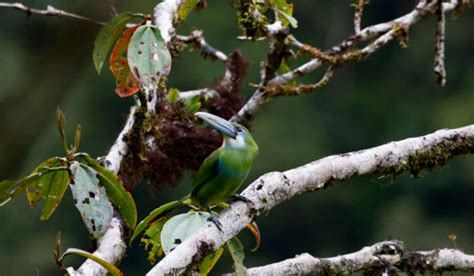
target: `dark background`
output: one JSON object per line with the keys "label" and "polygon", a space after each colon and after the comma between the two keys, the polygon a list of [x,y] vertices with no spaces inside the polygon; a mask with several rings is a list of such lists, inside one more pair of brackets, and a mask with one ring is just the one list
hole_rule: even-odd
{"label": "dark background", "polygon": [[[447,22],[446,49],[447,86],[443,88],[436,85],[432,71],[435,25],[433,18],[418,23],[410,31],[410,47],[404,50],[394,41],[364,61],[339,70],[327,86],[309,95],[274,99],[259,111],[254,124],[254,137],[262,149],[247,183],[265,172],[288,169],[328,155],[362,149],[401,139],[430,133],[438,129],[459,127],[474,123],[474,38],[472,30],[474,16],[472,9]],[[91,56],[94,38],[99,29],[97,25],[81,21],[32,15],[29,19],[23,12],[0,8],[0,179],[24,177],[39,161],[63,153],[55,125],[56,106],[66,113],[68,133],[72,133],[74,124],[81,123],[83,130],[81,150],[95,156],[104,155],[115,139],[133,102],[132,98],[120,98],[114,94],[114,81],[107,67],[99,77],[94,69]],[[442,170],[424,173],[422,178],[415,179],[406,173],[395,178],[372,176],[348,180],[322,192],[299,196],[274,208],[269,215],[258,219],[262,234],[262,247],[255,253],[247,253],[246,265],[250,267],[282,260],[303,252],[323,257],[352,252],[366,245],[389,238],[401,238],[409,248],[422,250],[453,246],[447,235],[457,234],[456,247],[474,253],[474,157],[463,157],[452,161]],[[1,276],[18,275],[61,275],[52,258],[55,235],[61,229],[64,247],[91,248],[85,229],[68,191],[62,204],[48,222],[39,221],[40,208],[30,209],[24,196],[16,198],[0,209],[0,272]],[[326,49],[338,43],[353,33],[351,1],[306,1],[295,1],[295,14],[300,26],[294,32],[299,40]],[[193,26],[203,29],[209,43],[226,52],[239,47],[252,63],[246,83],[259,81],[258,66],[265,54],[265,43],[240,42],[234,38],[240,34],[235,22],[235,14],[225,1],[209,1],[208,9],[192,16],[177,31],[186,35]],[[169,85],[185,90],[206,86],[223,73],[223,64],[202,60],[196,52],[186,53],[173,64]],[[111,17],[109,1],[24,1],[28,5],[44,9],[49,3],[57,8],[105,21]],[[414,7],[415,1],[401,1],[377,0],[366,7],[362,23],[366,26],[392,19],[409,11]],[[188,176],[178,188],[166,190],[151,198],[146,182],[134,192],[140,219],[155,207],[190,192],[190,183]],[[151,269],[142,247],[135,244],[128,252],[120,267],[126,275],[140,275]],[[115,1],[118,12],[129,10],[149,13],[158,1]],[[304,78],[305,82],[316,82],[323,72],[318,71]],[[253,240],[247,232],[242,235],[246,248],[253,247]],[[224,260],[215,271],[228,272],[232,268]],[[72,256],[66,264],[77,265],[83,260]],[[244,92],[247,98],[254,90],[244,84]]]}

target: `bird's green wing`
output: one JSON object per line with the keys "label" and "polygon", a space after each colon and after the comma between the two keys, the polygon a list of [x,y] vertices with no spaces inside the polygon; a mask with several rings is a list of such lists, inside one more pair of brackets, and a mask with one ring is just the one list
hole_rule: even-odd
{"label": "bird's green wing", "polygon": [[192,186],[192,195],[194,195],[201,189],[203,185],[209,182],[215,178],[219,173],[219,169],[218,171],[219,166],[221,149],[218,149],[206,158],[197,173],[194,179]]}

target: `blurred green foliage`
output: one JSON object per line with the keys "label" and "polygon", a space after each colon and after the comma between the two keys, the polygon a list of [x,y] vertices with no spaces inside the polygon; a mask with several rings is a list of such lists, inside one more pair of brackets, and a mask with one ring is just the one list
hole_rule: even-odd
{"label": "blurred green foliage", "polygon": [[[393,42],[361,63],[351,65],[338,71],[326,87],[312,94],[289,98],[278,98],[267,104],[259,111],[254,124],[254,136],[261,150],[248,182],[265,172],[288,169],[328,155],[371,147],[394,140],[426,134],[438,129],[458,127],[474,123],[474,38],[471,31],[474,21],[472,9],[447,22],[446,50],[447,86],[443,88],[437,86],[432,72],[435,25],[434,19],[422,21],[410,30],[410,47],[405,49]],[[55,107],[63,109],[68,119],[67,133],[72,133],[72,126],[79,122],[83,127],[81,149],[95,156],[105,154],[121,128],[133,99],[117,97],[114,91],[115,83],[109,71],[97,76],[91,58],[93,43],[99,27],[87,22],[31,15],[8,9],[0,9],[0,179],[22,177],[39,162],[62,152],[55,126]],[[440,171],[425,173],[422,178],[414,179],[407,174],[394,178],[362,177],[344,182],[317,194],[305,194],[277,207],[268,215],[258,220],[262,234],[262,245],[256,253],[247,252],[246,267],[282,260],[306,251],[316,256],[329,256],[354,251],[365,245],[388,238],[401,238],[409,248],[422,249],[453,246],[447,235],[457,234],[457,246],[467,252],[474,253],[474,199],[474,157],[465,157],[452,161]],[[0,210],[0,275],[61,275],[53,262],[52,252],[57,231],[61,228],[63,248],[75,247],[87,250],[93,249],[81,220],[68,192],[61,207],[47,223],[38,220],[40,208],[30,210],[24,197],[15,199]],[[294,33],[300,40],[325,49],[341,41],[353,32],[351,1],[305,1],[296,1],[294,15],[300,26]],[[192,14],[177,31],[185,35],[194,27],[204,29],[207,42],[226,52],[239,47],[252,64],[246,82],[258,82],[259,62],[265,57],[265,43],[240,42],[235,39],[239,32],[233,12],[225,1],[209,1],[209,8],[197,14]],[[168,86],[185,90],[206,86],[223,73],[223,64],[202,60],[197,53],[185,52],[173,65]],[[157,1],[54,1],[46,4],[107,22],[111,15],[110,2],[114,2],[118,11],[150,12]],[[134,191],[140,219],[155,207],[190,192],[190,182],[188,177],[178,188],[166,190],[151,198],[145,182]],[[392,19],[412,9],[413,1],[372,1],[366,8],[362,22],[364,26]],[[120,266],[125,275],[141,275],[150,269],[144,249],[134,244]],[[214,272],[227,272],[231,269],[230,258],[226,256]],[[316,82],[322,73],[317,71],[302,79],[307,82]],[[243,242],[248,249],[253,245],[252,236],[245,232]],[[37,0],[23,3],[45,9],[46,2]],[[82,260],[71,257],[67,264],[78,265]],[[244,86],[245,95],[249,96],[253,90]],[[293,67],[304,62],[300,60],[289,63]]]}

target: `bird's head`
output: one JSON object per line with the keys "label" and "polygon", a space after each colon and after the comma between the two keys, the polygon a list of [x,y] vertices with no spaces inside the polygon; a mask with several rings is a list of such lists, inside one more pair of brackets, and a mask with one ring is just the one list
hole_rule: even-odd
{"label": "bird's head", "polygon": [[201,119],[213,128],[223,134],[224,138],[224,146],[239,149],[247,149],[255,151],[255,154],[258,150],[258,147],[249,131],[243,126],[237,123],[231,122],[220,117],[206,112],[196,112],[195,116]]}

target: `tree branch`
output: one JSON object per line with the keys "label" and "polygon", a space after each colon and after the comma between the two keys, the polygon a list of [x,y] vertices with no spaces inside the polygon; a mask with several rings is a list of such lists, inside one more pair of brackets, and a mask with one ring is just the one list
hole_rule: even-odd
{"label": "tree branch", "polygon": [[242,195],[249,199],[252,203],[235,202],[227,209],[222,212],[218,218],[222,225],[222,231],[218,230],[213,223],[208,223],[159,262],[147,275],[160,275],[184,272],[193,265],[199,262],[207,255],[223,245],[231,238],[236,235],[249,223],[259,216],[268,213],[273,207],[302,193],[318,191],[326,188],[337,182],[358,176],[370,174],[397,175],[404,171],[409,171],[416,176],[424,169],[431,169],[443,166],[450,159],[456,156],[474,153],[474,125],[464,127],[450,130],[446,129],[440,130],[428,135],[389,143],[374,148],[327,157],[284,172],[273,172],[265,174],[253,182],[243,191]]}
{"label": "tree branch", "polygon": [[[124,240],[123,223],[122,219],[115,214],[105,234],[97,242],[97,248],[92,254],[110,263],[115,264],[119,263],[126,253],[126,244]],[[123,158],[127,153],[128,149],[128,145],[123,138],[132,130],[135,121],[134,118],[138,108],[137,106],[133,106],[130,111],[126,124],[120,133],[103,162],[106,167],[115,174],[118,175],[122,162]],[[67,268],[69,274],[74,276],[85,275],[107,275],[107,270],[96,262],[88,259],[76,270],[72,267]]]}
{"label": "tree branch", "polygon": [[356,34],[360,32],[361,30],[361,24],[364,6],[369,3],[365,1],[367,0],[356,0],[356,3],[351,5],[355,8],[354,15],[354,30]]}
{"label": "tree branch", "polygon": [[98,21],[79,15],[74,14],[66,11],[57,9],[49,4],[45,10],[28,7],[21,3],[15,2],[17,3],[10,3],[0,2],[0,8],[10,8],[26,12],[29,17],[32,13],[33,14],[48,16],[52,16],[68,18],[86,21],[101,25],[105,25],[106,23]]}
{"label": "tree branch", "polygon": [[[327,57],[333,57],[338,66],[363,59],[373,53],[381,47],[385,45],[390,41],[397,37],[403,40],[403,35],[399,31],[408,31],[409,28],[420,20],[425,18],[429,15],[435,13],[437,6],[436,1],[432,1],[420,0],[416,7],[410,12],[400,17],[390,21],[370,26],[351,36],[342,42],[322,54]],[[306,63],[287,73],[273,77],[267,84],[271,86],[287,84],[299,77],[312,72],[321,67],[323,63],[330,62],[317,57],[312,57],[312,59]],[[244,121],[254,116],[260,106],[269,101],[270,97],[262,93],[260,89],[257,89],[249,100],[233,118],[234,121]],[[459,0],[451,0],[442,4],[442,14],[452,11],[462,4]],[[370,40],[375,40],[360,50],[349,50],[358,44]],[[294,42],[292,46],[303,45]]]}
{"label": "tree branch", "polygon": [[440,86],[445,86],[446,82],[446,76],[445,61],[444,63],[445,57],[445,28],[446,18],[445,14],[442,10],[443,8],[443,4],[442,0],[437,0],[437,7],[436,11],[437,19],[436,35],[435,48],[434,72],[437,77],[437,81]]}
{"label": "tree branch", "polygon": [[172,38],[176,33],[173,23],[174,16],[178,10],[180,5],[184,3],[184,0],[165,0],[155,6],[154,11],[154,22],[160,31],[161,34],[166,43],[170,42]]}
{"label": "tree branch", "polygon": [[[113,217],[108,229],[102,237],[97,241],[98,247],[92,254],[110,263],[114,264],[119,263],[125,254],[126,250],[126,244],[123,239],[123,229],[122,225],[123,223],[121,219],[116,217]],[[102,266],[96,262],[88,259],[80,266],[80,268],[76,270],[72,267],[67,268],[68,274],[74,276],[101,275],[107,275],[107,270]]]}
{"label": "tree branch", "polygon": [[366,272],[370,271],[374,275],[383,275],[383,273],[398,272],[418,272],[422,273],[431,272],[457,271],[468,272],[474,272],[474,256],[465,254],[459,250],[455,249],[437,249],[429,251],[411,251],[405,248],[403,242],[396,240],[380,242],[370,246],[365,247],[356,252],[340,256],[328,258],[316,258],[307,253],[304,253],[293,258],[276,263],[258,267],[250,268],[246,271],[245,275],[298,275],[315,274],[319,275],[324,274],[339,275],[353,273],[362,271]]}
{"label": "tree branch", "polygon": [[205,39],[204,40],[203,32],[199,30],[193,30],[190,35],[186,36],[178,35],[175,37],[180,41],[186,43],[194,43],[196,46],[196,48],[199,48],[205,57],[209,56],[209,57],[225,62],[227,61],[227,55],[225,54],[221,51],[216,49],[207,43]]}
{"label": "tree branch", "polygon": [[208,87],[205,88],[187,91],[184,91],[180,92],[180,99],[185,100],[189,99],[197,95],[199,95],[205,99],[214,97],[217,93],[218,92]]}

